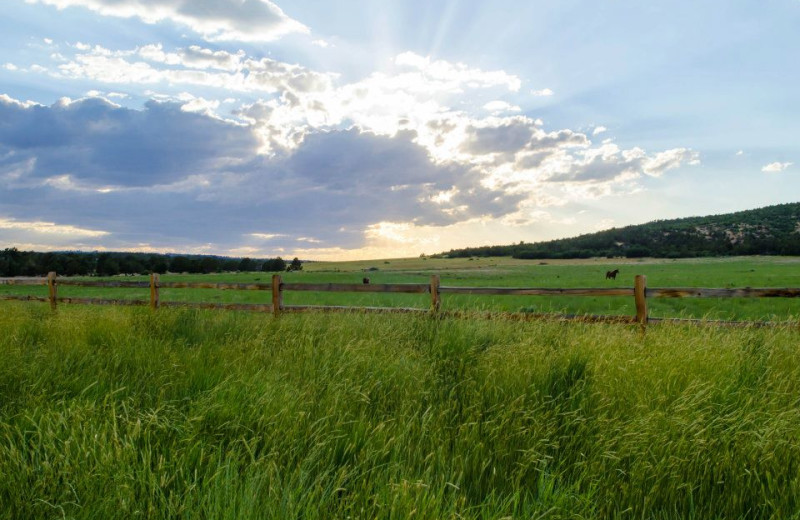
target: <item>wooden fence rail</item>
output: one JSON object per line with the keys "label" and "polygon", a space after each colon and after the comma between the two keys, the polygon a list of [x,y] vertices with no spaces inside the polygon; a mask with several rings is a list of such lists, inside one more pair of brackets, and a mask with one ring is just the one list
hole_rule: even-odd
{"label": "wooden fence rail", "polygon": [[[58,278],[54,271],[45,278],[31,277],[0,278],[0,285],[29,286],[48,286],[48,296],[18,295],[0,295],[0,300],[12,300],[48,302],[53,310],[59,303],[140,306],[149,306],[153,309],[177,306],[212,309],[245,310],[271,313],[278,317],[282,312],[334,311],[347,312],[357,311],[364,312],[427,313],[438,315],[463,315],[465,311],[441,312],[441,298],[443,294],[479,295],[550,296],[617,296],[634,297],[636,316],[561,315],[526,313],[501,313],[507,316],[517,315],[524,318],[549,318],[621,323],[637,323],[643,326],[649,321],[686,323],[702,321],[682,318],[648,318],[647,298],[773,298],[800,298],[800,288],[647,288],[645,275],[635,275],[633,288],[531,288],[442,286],[438,275],[432,275],[429,283],[384,284],[318,283],[283,282],[280,275],[274,275],[270,283],[161,282],[158,274],[152,274],[149,281],[99,281]],[[329,306],[321,305],[283,305],[283,294],[288,291],[430,294],[430,308]],[[160,293],[161,288],[178,289],[254,290],[271,292],[271,303],[161,302]],[[68,297],[58,296],[58,286],[150,289],[150,299],[109,299]],[[739,322],[721,321],[715,323],[757,325],[765,322]],[[494,316],[499,313],[487,313]]]}

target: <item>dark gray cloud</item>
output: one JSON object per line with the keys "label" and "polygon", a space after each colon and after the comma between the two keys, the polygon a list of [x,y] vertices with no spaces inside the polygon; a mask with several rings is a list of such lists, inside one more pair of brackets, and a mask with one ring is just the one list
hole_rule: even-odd
{"label": "dark gray cloud", "polygon": [[479,155],[493,153],[514,153],[524,147],[532,139],[535,128],[530,122],[524,119],[513,119],[508,122],[495,126],[478,127],[470,125],[466,130],[467,137],[463,146],[463,151]]}
{"label": "dark gray cloud", "polygon": [[[337,215],[338,221],[354,225],[359,223],[397,220],[412,221],[421,224],[444,224],[479,215],[501,215],[514,210],[519,198],[507,196],[501,192],[486,189],[480,185],[481,173],[464,165],[437,165],[432,162],[426,150],[412,142],[414,132],[400,132],[394,139],[350,130],[309,135],[296,153],[277,166],[300,198],[322,192],[326,195],[311,202],[310,211],[321,211],[317,219],[322,220],[327,215]],[[434,202],[436,195],[452,190],[453,194],[447,201]]]}
{"label": "dark gray cloud", "polygon": [[597,155],[585,161],[574,164],[568,172],[559,173],[543,179],[550,182],[604,182],[612,180],[626,174],[634,174],[638,176],[642,168],[642,161],[640,158],[627,160],[619,157],[605,157]]}
{"label": "dark gray cloud", "polygon": [[581,147],[586,147],[591,144],[586,135],[566,129],[547,133],[538,128],[537,122],[524,117],[514,117],[505,119],[495,124],[485,124],[481,126],[469,125],[466,129],[466,139],[462,146],[462,151],[473,154],[481,155],[494,153],[505,154],[514,154],[522,150],[539,151],[553,150],[558,148]]}
{"label": "dark gray cloud", "polygon": [[620,150],[616,145],[608,144],[598,150],[591,150],[578,159],[574,160],[568,171],[556,173],[544,178],[548,182],[582,183],[589,182],[609,182],[626,177],[639,177],[643,175],[658,177],[668,170],[676,168],[685,163],[690,164],[697,164],[699,160],[698,153],[685,148],[677,148],[668,150],[651,155],[647,155],[642,149]]}
{"label": "dark gray cloud", "polygon": [[249,129],[202,115],[183,111],[175,104],[150,102],[140,111],[118,107],[100,98],[91,98],[69,104],[59,103],[49,107],[37,105],[25,106],[0,99],[0,145],[14,151],[18,159],[26,157],[36,158],[35,166],[29,174],[30,178],[42,179],[59,175],[69,175],[78,181],[99,185],[140,186],[172,183],[192,174],[212,173],[253,156],[259,144]]}
{"label": "dark gray cloud", "polygon": [[574,132],[567,129],[548,133],[542,132],[538,132],[527,146],[532,150],[543,150],[564,147],[585,147],[590,145],[590,141],[585,134]]}
{"label": "dark gray cloud", "polygon": [[299,237],[313,237],[326,246],[356,247],[362,244],[364,228],[380,221],[412,221],[418,224],[447,224],[478,216],[501,216],[514,211],[521,198],[481,186],[482,173],[468,166],[434,163],[425,149],[414,143],[415,133],[406,131],[390,137],[352,130],[311,133],[293,153],[271,157],[257,154],[258,142],[252,129],[204,115],[181,111],[179,105],[148,103],[141,111],[119,107],[97,98],[49,106],[25,106],[0,98],[0,217],[26,221],[45,221],[110,232],[101,241],[111,248],[141,244],[178,249],[209,242],[222,250],[261,243],[250,234],[276,234],[265,247],[297,247]]}

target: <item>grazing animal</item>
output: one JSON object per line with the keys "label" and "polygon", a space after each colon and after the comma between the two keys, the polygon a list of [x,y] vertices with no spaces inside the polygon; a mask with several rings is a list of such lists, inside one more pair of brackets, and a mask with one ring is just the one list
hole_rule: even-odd
{"label": "grazing animal", "polygon": [[370,284],[370,279],[366,277],[364,277],[362,281],[362,283],[366,285],[366,284]]}
{"label": "grazing animal", "polygon": [[615,269],[615,270],[606,272],[606,279],[616,279],[617,274],[619,273],[619,269]]}

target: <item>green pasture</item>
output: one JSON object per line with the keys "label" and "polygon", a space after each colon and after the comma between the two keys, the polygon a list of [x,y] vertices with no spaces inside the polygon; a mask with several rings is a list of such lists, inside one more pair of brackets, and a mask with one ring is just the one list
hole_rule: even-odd
{"label": "green pasture", "polygon": [[[408,519],[644,519],[800,519],[800,340],[797,325],[763,329],[654,325],[642,335],[637,326],[443,319],[404,315],[285,315],[277,318],[250,313],[116,307],[62,306],[54,314],[43,304],[0,301],[0,519]],[[641,265],[666,278],[680,268],[647,262]],[[553,265],[554,273],[577,273],[568,266]],[[326,276],[310,269],[297,277]]]}
{"label": "green pasture", "polygon": [[[360,283],[365,275],[373,283],[427,283],[432,274],[438,274],[443,286],[552,287],[632,287],[635,274],[647,275],[649,287],[800,287],[800,257],[726,257],[715,258],[667,260],[663,259],[607,259],[538,261],[507,258],[443,259],[396,259],[350,262],[308,262],[302,272],[282,273],[284,281]],[[633,298],[615,297],[460,296],[444,295],[442,308],[503,311],[556,312],[588,314],[635,315]],[[658,317],[685,317],[745,320],[783,320],[800,315],[800,299],[702,299],[649,299],[650,315]],[[377,294],[373,293],[309,293],[287,292],[284,297],[285,304],[428,307],[428,295]],[[268,303],[271,298],[269,291],[232,291],[165,289],[161,293],[162,301],[194,301]],[[166,274],[161,277],[166,281],[270,282],[272,274],[259,272],[197,275]],[[79,288],[63,286],[60,290],[60,296],[111,298],[149,298],[149,290]],[[0,287],[0,294],[46,294],[46,288]],[[605,271],[620,268],[617,280],[605,280]],[[132,280],[146,280],[148,277],[116,277]]]}

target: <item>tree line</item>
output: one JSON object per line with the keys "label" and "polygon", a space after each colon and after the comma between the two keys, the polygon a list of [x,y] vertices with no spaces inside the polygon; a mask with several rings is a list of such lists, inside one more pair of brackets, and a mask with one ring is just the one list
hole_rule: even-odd
{"label": "tree line", "polygon": [[45,275],[53,270],[60,275],[103,276],[112,276],[122,274],[138,274],[157,273],[161,274],[169,272],[205,274],[219,272],[254,271],[277,272],[302,270],[302,262],[296,257],[289,263],[280,257],[267,259],[236,258],[206,255],[177,255],[142,253],[94,252],[46,252],[20,251],[15,248],[6,248],[0,252],[0,276],[4,277]]}

